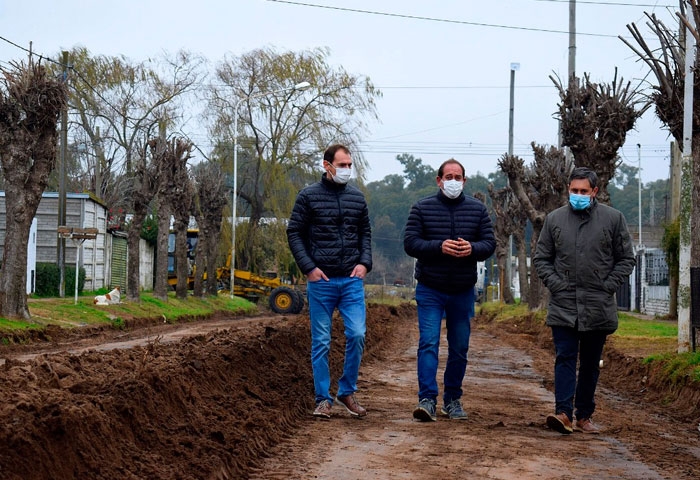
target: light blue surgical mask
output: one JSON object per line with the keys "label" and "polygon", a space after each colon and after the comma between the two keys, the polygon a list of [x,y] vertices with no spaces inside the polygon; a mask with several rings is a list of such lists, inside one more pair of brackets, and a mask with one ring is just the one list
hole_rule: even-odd
{"label": "light blue surgical mask", "polygon": [[587,195],[583,195],[571,193],[569,195],[569,202],[572,208],[577,211],[584,210],[590,206],[591,202],[591,197]]}

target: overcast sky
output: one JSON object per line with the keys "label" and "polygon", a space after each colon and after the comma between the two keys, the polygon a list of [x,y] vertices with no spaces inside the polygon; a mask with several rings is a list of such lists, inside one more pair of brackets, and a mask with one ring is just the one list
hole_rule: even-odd
{"label": "overcast sky", "polygon": [[[568,77],[569,0],[308,0],[301,2],[265,0],[123,0],[116,2],[81,0],[0,0],[0,37],[25,47],[56,59],[58,52],[81,45],[93,54],[124,55],[137,61],[166,52],[184,49],[206,56],[214,65],[228,53],[237,55],[263,46],[295,51],[321,47],[330,48],[329,62],[354,74],[368,76],[384,94],[378,103],[379,122],[371,123],[360,149],[370,165],[369,182],[403,170],[394,157],[402,153],[410,153],[435,167],[451,156],[465,163],[469,175],[479,172],[486,174],[497,170],[497,160],[508,150],[510,64],[520,63],[515,75],[514,128],[514,153],[532,162],[530,142],[557,146],[557,124],[552,115],[559,99],[549,76]],[[580,77],[586,71],[596,82],[611,82],[617,66],[619,76],[647,89],[647,71],[617,35],[629,36],[626,25],[635,22],[652,42],[644,12],[654,12],[671,26],[676,24],[667,7],[678,8],[675,0],[578,0],[576,11],[577,24],[576,71]],[[629,133],[621,154],[623,161],[636,167],[641,157],[643,183],[668,177],[670,138],[655,117],[652,107],[637,124],[636,130]],[[26,58],[26,52],[0,39],[0,63]]]}

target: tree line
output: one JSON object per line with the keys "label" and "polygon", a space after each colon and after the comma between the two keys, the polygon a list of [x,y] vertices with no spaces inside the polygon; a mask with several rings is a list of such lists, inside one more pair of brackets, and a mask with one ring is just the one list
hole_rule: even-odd
{"label": "tree line", "polygon": [[[185,218],[196,217],[204,240],[196,261],[202,275],[230,255],[233,209],[226,202],[233,196],[243,221],[236,227],[235,267],[258,272],[273,270],[290,278],[300,278],[286,244],[284,224],[299,189],[320,177],[320,154],[329,143],[342,142],[355,152],[370,119],[377,119],[376,103],[382,95],[367,76],[350,73],[329,63],[329,51],[321,48],[296,53],[265,48],[223,58],[210,69],[207,60],[185,51],[136,63],[122,56],[93,55],[82,46],[69,52],[69,64],[35,56],[0,68],[0,187],[7,192],[7,229],[0,281],[0,316],[28,318],[25,293],[26,237],[42,192],[66,181],[68,191],[90,191],[108,206],[114,217],[109,222],[128,231],[130,250],[138,256],[137,240],[144,236],[157,242],[156,295],[166,296],[163,265],[171,216],[177,233],[176,256],[186,255]],[[651,107],[678,143],[682,145],[684,61],[685,43],[651,13],[647,19],[662,48],[651,48],[634,23],[628,26],[634,40],[621,39],[648,65],[655,80],[646,91],[637,90],[614,73],[611,83],[592,83],[588,74],[567,79],[550,78],[560,97],[555,116],[561,124],[562,149],[532,142],[533,160],[527,164],[524,159],[505,153],[499,160],[499,173],[470,177],[467,188],[492,207],[498,240],[497,263],[502,271],[507,253],[506,241],[512,234],[519,256],[532,249],[546,214],[566,201],[566,178],[574,165],[595,169],[601,180],[600,202],[613,203],[630,218],[635,218],[633,202],[627,201],[634,188],[634,167],[622,167],[617,152],[642,112]],[[434,171],[408,153],[398,156],[405,172],[364,186],[365,157],[354,155],[360,186],[366,190],[372,211],[377,263],[373,279],[384,282],[399,271],[404,278],[412,267],[402,251],[402,230],[409,204],[436,189]],[[700,227],[700,210],[691,208],[691,198],[700,198],[700,174],[693,169],[693,182],[684,186],[686,226]],[[545,298],[535,276],[520,270],[522,299],[537,309]],[[68,111],[65,179],[59,179],[55,151],[59,142],[58,119],[62,111]],[[687,14],[700,18],[697,1],[680,2],[679,16],[693,36],[700,37],[687,20]],[[700,238],[682,229],[679,236],[692,244],[692,265],[700,264]],[[700,153],[700,115],[693,115],[693,159]],[[139,301],[138,276],[129,280],[127,299]],[[693,111],[700,111],[700,77],[696,75]],[[206,285],[199,278],[197,294],[214,291],[213,274]],[[129,257],[130,272],[138,271],[137,257]],[[312,88],[301,91],[291,87],[308,81]],[[233,172],[234,145],[241,161]],[[185,295],[178,284],[177,296]]]}

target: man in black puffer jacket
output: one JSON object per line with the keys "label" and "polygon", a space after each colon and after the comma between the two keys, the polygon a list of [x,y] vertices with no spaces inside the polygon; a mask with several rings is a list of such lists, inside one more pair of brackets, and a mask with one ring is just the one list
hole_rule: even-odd
{"label": "man in black puffer jacket", "polygon": [[345,146],[337,144],[328,148],[324,154],[323,165],[326,172],[320,181],[305,188],[298,194],[287,229],[288,244],[299,268],[307,277],[307,289],[312,339],[311,356],[314,379],[316,407],[312,415],[321,418],[330,418],[333,399],[329,392],[331,383],[328,359],[331,342],[331,324],[333,312],[337,308],[343,318],[346,342],[343,374],[338,381],[337,401],[343,405],[352,416],[361,417],[366,415],[366,410],[356,401],[354,396],[364,345],[366,326],[366,315],[363,279],[372,268],[370,223],[366,201],[362,193],[356,188],[347,184],[352,172],[352,159],[349,151]]}
{"label": "man in black puffer jacket", "polygon": [[417,202],[411,209],[405,229],[404,248],[407,254],[416,258],[415,277],[418,281],[415,295],[418,306],[419,340],[417,363],[419,390],[419,403],[413,413],[414,418],[423,421],[435,421],[438,386],[436,379],[442,317],[446,319],[448,350],[448,357],[445,369],[442,413],[452,419],[461,420],[467,417],[461,405],[462,385],[466,369],[470,334],[470,321],[474,314],[475,288],[477,277],[477,262],[485,260],[493,254],[496,245],[491,221],[484,203],[462,193],[466,179],[464,167],[457,160],[449,159],[439,167],[437,179],[438,192]]}

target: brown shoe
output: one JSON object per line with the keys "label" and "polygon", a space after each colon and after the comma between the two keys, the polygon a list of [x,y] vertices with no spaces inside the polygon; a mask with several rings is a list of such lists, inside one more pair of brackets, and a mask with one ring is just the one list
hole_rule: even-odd
{"label": "brown shoe", "polygon": [[563,434],[571,434],[573,431],[572,424],[566,413],[562,412],[555,415],[549,415],[546,420],[546,423],[549,428]]}
{"label": "brown shoe", "polygon": [[324,419],[331,419],[331,410],[332,406],[328,400],[324,400],[318,403],[313,413],[313,416]]}
{"label": "brown shoe", "polygon": [[585,418],[583,419],[577,419],[575,425],[575,429],[584,433],[593,434],[600,434],[600,428],[594,424],[590,418]]}
{"label": "brown shoe", "polygon": [[363,417],[367,415],[366,409],[361,406],[355,399],[353,394],[348,395],[336,398],[336,400],[345,407],[350,414],[355,417]]}

